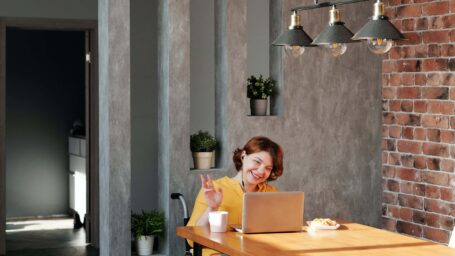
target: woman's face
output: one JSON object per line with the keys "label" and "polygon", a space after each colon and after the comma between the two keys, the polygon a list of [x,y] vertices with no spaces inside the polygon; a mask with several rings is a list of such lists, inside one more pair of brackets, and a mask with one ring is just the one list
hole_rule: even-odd
{"label": "woman's face", "polygon": [[259,152],[250,154],[243,154],[242,166],[243,178],[245,182],[256,185],[266,181],[270,175],[273,168],[273,160],[271,156],[268,152],[264,151]]}

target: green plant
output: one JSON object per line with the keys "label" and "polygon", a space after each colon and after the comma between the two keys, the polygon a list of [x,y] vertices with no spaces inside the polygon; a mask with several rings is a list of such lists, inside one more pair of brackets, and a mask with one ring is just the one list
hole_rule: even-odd
{"label": "green plant", "polygon": [[216,149],[217,143],[217,142],[215,138],[208,132],[199,130],[198,133],[192,134],[190,137],[190,147],[192,152],[211,152]]}
{"label": "green plant", "polygon": [[258,79],[256,77],[252,75],[247,81],[247,97],[253,99],[267,99],[268,96],[272,95],[274,86],[275,86],[275,81],[270,78],[270,77],[266,79],[265,80],[261,74]]}
{"label": "green plant", "polygon": [[143,210],[142,213],[131,213],[131,230],[135,238],[139,238],[141,236],[161,236],[164,234],[165,222],[165,217],[162,211],[155,210],[148,212]]}

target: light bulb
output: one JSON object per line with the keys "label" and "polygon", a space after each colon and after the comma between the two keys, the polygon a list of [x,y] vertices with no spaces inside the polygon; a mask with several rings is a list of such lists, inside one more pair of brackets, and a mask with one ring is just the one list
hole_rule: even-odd
{"label": "light bulb", "polygon": [[294,45],[292,46],[287,45],[286,44],[285,49],[288,54],[292,54],[293,57],[298,57],[304,53],[305,49],[304,47]]}
{"label": "light bulb", "polygon": [[337,57],[342,55],[346,52],[347,48],[347,45],[344,43],[332,43],[324,45],[326,48],[330,49],[330,51],[333,57]]}
{"label": "light bulb", "polygon": [[373,38],[368,40],[368,44],[367,45],[369,50],[374,53],[377,54],[382,54],[386,53],[391,49],[393,42],[392,40],[388,39],[377,38]]}

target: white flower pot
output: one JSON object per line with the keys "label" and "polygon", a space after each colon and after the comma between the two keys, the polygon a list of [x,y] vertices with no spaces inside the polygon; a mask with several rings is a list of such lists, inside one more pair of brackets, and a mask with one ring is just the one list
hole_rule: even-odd
{"label": "white flower pot", "polygon": [[211,169],[212,159],[213,152],[193,152],[192,155],[193,155],[194,167],[196,169]]}
{"label": "white flower pot", "polygon": [[136,246],[137,254],[140,255],[151,255],[153,251],[154,237],[155,236],[141,236],[138,238],[136,238]]}

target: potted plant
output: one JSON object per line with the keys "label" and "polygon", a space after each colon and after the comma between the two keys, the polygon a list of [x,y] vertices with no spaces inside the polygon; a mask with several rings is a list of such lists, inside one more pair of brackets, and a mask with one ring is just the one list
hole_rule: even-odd
{"label": "potted plant", "polygon": [[209,132],[200,130],[198,133],[192,134],[190,138],[190,146],[192,153],[194,165],[194,169],[210,169],[212,161],[213,152],[217,146],[217,142],[215,138]]}
{"label": "potted plant", "polygon": [[140,213],[132,213],[131,218],[131,230],[136,242],[136,248],[138,255],[151,255],[153,250],[153,245],[155,236],[162,236],[164,233],[165,223],[165,219],[163,211],[154,210],[149,212],[143,211]]}
{"label": "potted plant", "polygon": [[264,79],[261,74],[258,78],[252,75],[247,81],[247,97],[250,98],[250,103],[251,115],[256,116],[262,116],[267,114],[267,105],[268,97],[273,94],[273,89],[276,82],[270,78]]}

